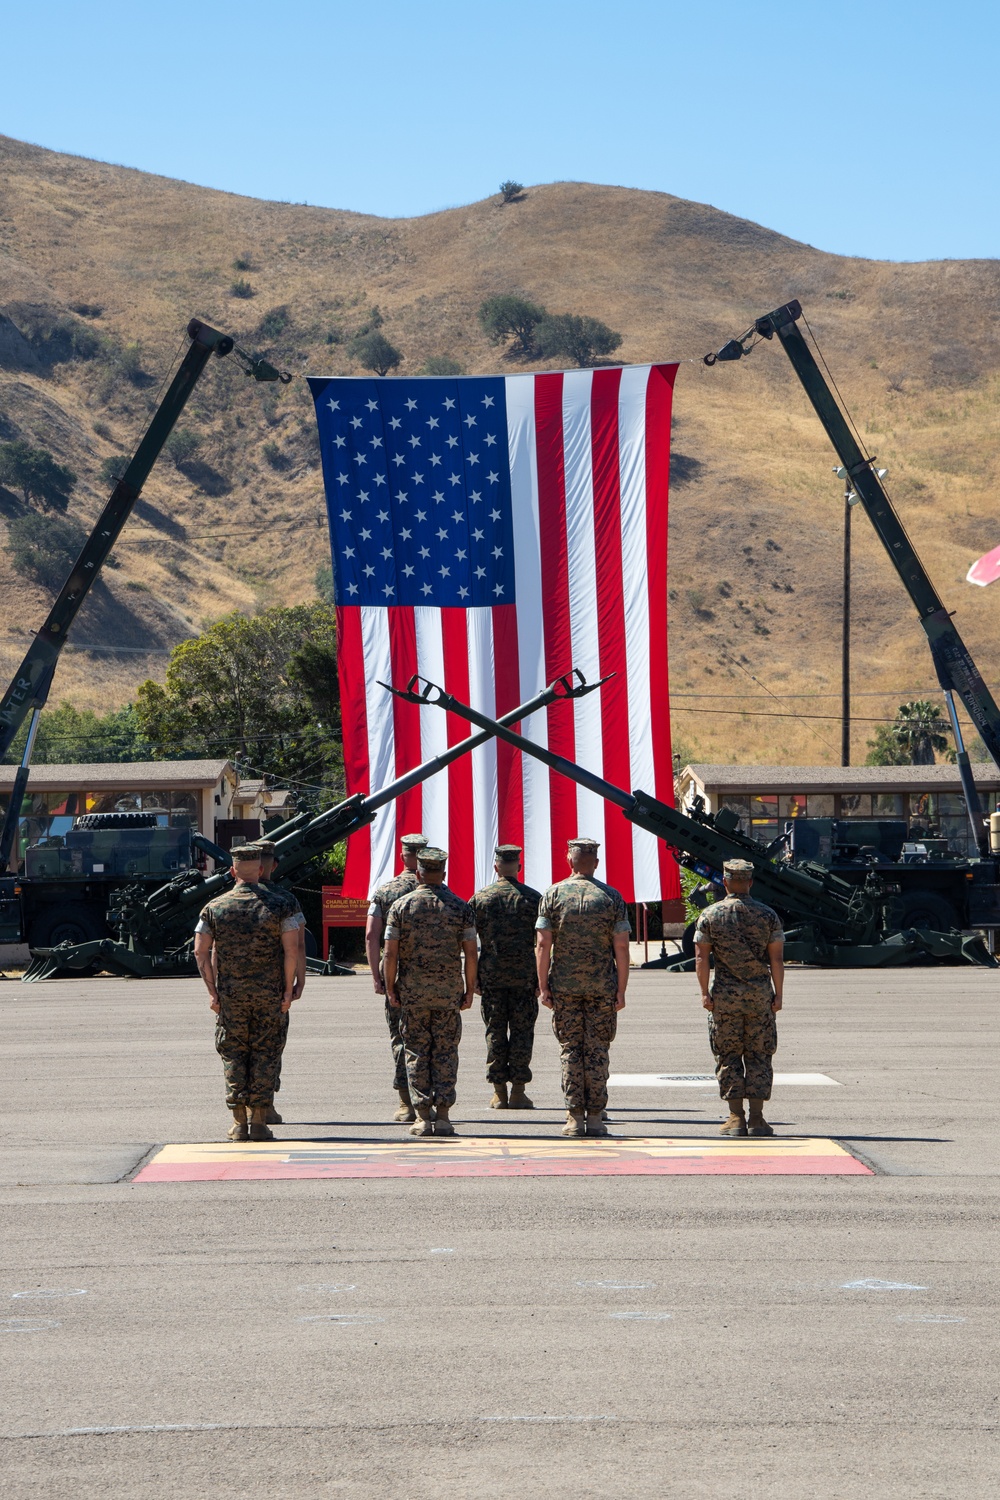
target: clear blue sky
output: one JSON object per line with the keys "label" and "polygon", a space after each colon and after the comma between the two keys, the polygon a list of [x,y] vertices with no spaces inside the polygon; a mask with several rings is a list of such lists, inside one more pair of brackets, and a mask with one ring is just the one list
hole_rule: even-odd
{"label": "clear blue sky", "polygon": [[528,184],[569,178],[653,189],[712,204],[827,250],[890,259],[996,256],[1000,251],[996,155],[996,103],[1000,9],[995,0],[827,0],[576,0],[380,0],[379,4],[324,0],[128,0],[40,0],[5,8],[0,132],[41,145],[249,195],[396,215],[415,215],[485,197],[508,175]]}

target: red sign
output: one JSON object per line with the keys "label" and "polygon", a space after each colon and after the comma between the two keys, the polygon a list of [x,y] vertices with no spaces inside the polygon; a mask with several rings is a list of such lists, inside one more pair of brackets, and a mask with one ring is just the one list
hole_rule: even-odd
{"label": "red sign", "polygon": [[362,899],[342,897],[342,886],[331,886],[323,885],[322,890],[322,919],[323,927],[365,927],[369,902]]}

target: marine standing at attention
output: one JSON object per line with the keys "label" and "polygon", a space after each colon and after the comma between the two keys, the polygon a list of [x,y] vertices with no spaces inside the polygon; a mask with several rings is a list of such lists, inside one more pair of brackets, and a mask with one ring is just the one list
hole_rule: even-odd
{"label": "marine standing at attention", "polygon": [[417,888],[395,901],[389,910],[385,931],[384,970],[387,1002],[399,1011],[399,1026],[404,1045],[409,1090],[417,1118],[409,1130],[412,1136],[454,1135],[448,1112],[455,1102],[459,1043],[462,1032],[461,1012],[472,1006],[477,978],[478,949],[472,908],[444,885],[446,851],[428,846],[417,854]]}
{"label": "marine standing at attention", "polygon": [[[253,846],[261,853],[261,885],[269,891],[284,898],[297,925],[299,944],[296,978],[295,999],[303,992],[306,975],[306,921],[299,902],[291,891],[279,885],[271,884],[271,878],[278,862],[276,845],[270,840],[257,840]],[[281,1115],[272,1106],[268,1111],[266,1123],[270,1125],[283,1123]],[[287,1039],[288,1023],[288,1012],[283,1015],[282,1056]],[[275,1092],[280,1091],[280,1074],[281,1060],[280,1057],[275,1082]]]}
{"label": "marine standing at attention", "polygon": [[[709,1012],[709,1036],[722,1100],[729,1102],[729,1115],[719,1130],[723,1136],[747,1136],[748,1126],[743,1113],[744,1096],[749,1104],[749,1136],[772,1136],[774,1130],[763,1118],[763,1103],[770,1098],[773,1079],[772,1058],[777,1046],[776,1012],[782,1008],[784,934],[779,917],[770,907],[750,897],[754,868],[751,862],[737,859],[723,864],[726,898],[704,909],[695,930],[696,966],[704,1008]],[[710,954],[714,961],[714,976],[710,968]]]}
{"label": "marine standing at attention", "polygon": [[227,1105],[234,1116],[228,1139],[237,1141],[274,1139],[265,1119],[272,1101],[283,1041],[283,1021],[295,996],[299,938],[286,901],[260,886],[260,854],[252,845],[232,849],[234,886],[204,906],[195,931],[194,953],[198,968],[210,995],[210,1009],[217,1014],[216,1048],[223,1060]]}
{"label": "marine standing at attention", "polygon": [[[429,842],[423,834],[409,834],[400,839],[403,872],[373,892],[368,912],[365,937],[366,952],[376,995],[385,996],[386,992],[381,959],[381,949],[388,912],[394,901],[417,887],[417,854]],[[386,997],[385,1012],[394,1063],[394,1087],[399,1097],[399,1105],[393,1117],[397,1122],[410,1123],[416,1119],[408,1087],[404,1044],[399,1030],[400,1008],[391,1006]]]}
{"label": "marine standing at attention", "polygon": [[550,887],[542,897],[537,920],[537,973],[540,1003],[553,1011],[553,1029],[561,1048],[562,1082],[568,1114],[562,1133],[567,1136],[608,1135],[602,1118],[607,1102],[609,1049],[617,1030],[617,1012],[624,1008],[629,972],[629,940],[631,929],[624,901],[619,891],[595,879],[599,845],[594,839],[577,838],[567,841],[571,877]]}
{"label": "marine standing at attention", "polygon": [[470,902],[480,943],[479,987],[487,1044],[487,1080],[495,1089],[489,1107],[522,1109],[534,1107],[524,1091],[532,1076],[530,1065],[538,1007],[538,987],[535,956],[535,927],[541,895],[519,881],[522,847],[503,843],[495,848],[496,881],[475,893]]}

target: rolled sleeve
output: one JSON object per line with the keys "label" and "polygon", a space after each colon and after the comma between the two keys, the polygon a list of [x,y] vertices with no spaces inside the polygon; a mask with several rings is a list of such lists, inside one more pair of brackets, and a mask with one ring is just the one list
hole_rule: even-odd
{"label": "rolled sleeve", "polygon": [[381,908],[378,902],[372,899],[367,912],[367,916],[372,917],[381,914]]}
{"label": "rolled sleeve", "polygon": [[613,927],[613,934],[625,933],[630,934],[632,930],[630,922],[627,919],[616,921]]}
{"label": "rolled sleeve", "polygon": [[398,941],[401,937],[401,928],[397,925],[390,922],[384,930],[383,936],[386,941]]}
{"label": "rolled sleeve", "polygon": [[293,914],[282,919],[280,929],[282,934],[290,932],[297,932],[300,925],[301,925],[299,917]]}
{"label": "rolled sleeve", "polygon": [[548,916],[540,914],[536,920],[535,925],[535,930],[548,931],[552,930],[552,923]]}
{"label": "rolled sleeve", "polygon": [[463,928],[462,933],[462,942],[473,941],[477,938],[477,930],[474,925]]}
{"label": "rolled sleeve", "polygon": [[199,920],[195,928],[195,933],[206,934],[212,934],[213,930],[209,922],[202,916]]}

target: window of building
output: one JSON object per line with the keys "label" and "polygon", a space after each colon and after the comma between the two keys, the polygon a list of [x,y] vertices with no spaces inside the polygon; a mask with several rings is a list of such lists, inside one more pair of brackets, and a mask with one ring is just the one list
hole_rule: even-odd
{"label": "window of building", "polygon": [[751,823],[751,836],[760,843],[768,843],[778,836],[781,826],[777,820],[755,819]]}
{"label": "window of building", "polygon": [[752,820],[765,819],[777,820],[778,814],[778,796],[774,794],[758,794],[750,796],[750,812]]}
{"label": "window of building", "polygon": [[729,810],[739,815],[741,831],[749,832],[750,822],[750,800],[748,796],[736,794],[719,795],[716,801],[716,811]]}
{"label": "window of building", "polygon": [[844,818],[859,817],[870,817],[872,813],[872,795],[867,793],[841,793],[838,798],[839,804],[839,816]]}
{"label": "window of building", "polygon": [[833,794],[818,794],[810,793],[807,800],[808,808],[808,816],[812,818],[818,817],[831,818],[835,815]]}
{"label": "window of building", "polygon": [[779,796],[778,802],[779,806],[779,817],[783,820],[807,816],[807,799],[805,794],[784,794]]}
{"label": "window of building", "polygon": [[909,810],[910,818],[925,822],[932,822],[936,820],[938,799],[936,794],[928,792],[909,793]]}
{"label": "window of building", "polygon": [[881,818],[901,818],[906,815],[904,807],[904,794],[886,793],[872,795],[872,815]]}

